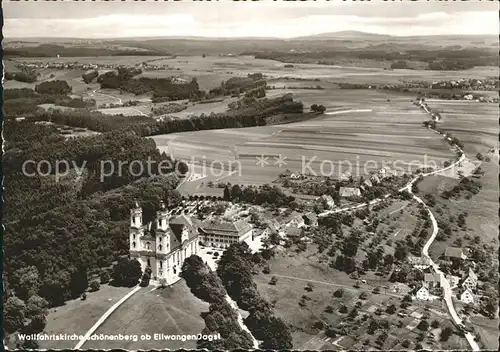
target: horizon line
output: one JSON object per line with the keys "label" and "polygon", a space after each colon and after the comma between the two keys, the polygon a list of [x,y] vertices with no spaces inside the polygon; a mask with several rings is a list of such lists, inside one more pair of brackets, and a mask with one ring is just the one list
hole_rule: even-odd
{"label": "horizon line", "polygon": [[[91,40],[105,40],[128,39],[141,39],[145,38],[164,39],[183,39],[187,38],[198,39],[216,39],[227,40],[242,39],[265,40],[306,40],[310,39],[325,40],[349,40],[349,37],[329,38],[322,38],[319,36],[324,35],[347,34],[349,33],[356,34],[360,36],[364,34],[368,36],[377,36],[395,38],[437,37],[449,37],[453,36],[460,37],[468,37],[497,36],[497,34],[436,34],[414,35],[394,35],[372,32],[350,30],[345,31],[323,32],[303,36],[285,37],[243,36],[235,36],[231,37],[215,36],[171,35],[147,36],[127,36],[105,37],[83,37],[45,36],[18,36],[4,37],[3,41],[11,39],[68,39]],[[354,37],[351,39],[359,39]]]}

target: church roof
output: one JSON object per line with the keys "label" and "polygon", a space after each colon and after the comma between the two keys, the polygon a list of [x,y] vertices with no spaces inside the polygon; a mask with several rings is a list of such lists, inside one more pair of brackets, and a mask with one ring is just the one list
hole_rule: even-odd
{"label": "church roof", "polygon": [[[185,227],[188,231],[188,241],[192,240],[198,236],[197,230],[193,223],[192,219],[184,214],[181,215],[172,217],[169,221],[169,226],[165,234],[168,234],[170,238],[170,251],[174,250],[181,246],[182,233]],[[156,235],[163,232],[156,228],[156,221],[152,221],[144,225],[145,230],[144,235],[142,238],[144,240],[148,240],[155,241]]]}

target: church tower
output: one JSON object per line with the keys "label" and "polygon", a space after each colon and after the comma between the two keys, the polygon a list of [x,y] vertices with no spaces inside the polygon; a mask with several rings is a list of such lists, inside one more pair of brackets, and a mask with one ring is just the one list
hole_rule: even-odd
{"label": "church tower", "polygon": [[139,205],[137,201],[135,201],[134,209],[133,207],[130,212],[131,214],[131,218],[130,216],[131,222],[130,226],[131,228],[135,228],[137,229],[142,227],[142,209]]}
{"label": "church tower", "polygon": [[169,218],[169,214],[162,200],[160,203],[160,208],[156,215],[156,260],[157,266],[156,271],[160,280],[168,275],[168,263],[166,259],[166,255],[170,252],[170,237]]}
{"label": "church tower", "polygon": [[142,209],[136,200],[134,206],[130,211],[130,236],[129,240],[130,244],[130,249],[131,253],[135,251],[140,251],[140,238],[143,234],[142,213]]}

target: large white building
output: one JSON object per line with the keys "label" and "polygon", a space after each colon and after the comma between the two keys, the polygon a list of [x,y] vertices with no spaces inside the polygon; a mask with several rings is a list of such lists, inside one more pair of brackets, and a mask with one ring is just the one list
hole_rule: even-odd
{"label": "large white building", "polygon": [[243,220],[227,221],[213,217],[204,221],[198,230],[200,234],[200,240],[206,245],[213,247],[227,248],[233,243],[242,242],[253,236],[253,227],[247,222]]}
{"label": "large white building", "polygon": [[172,284],[180,279],[179,275],[185,259],[194,254],[199,253],[198,233],[196,227],[188,216],[182,215],[174,217],[170,217],[163,203],[156,215],[156,220],[143,225],[142,210],[136,202],[135,207],[131,209],[130,222],[130,257],[136,259],[140,262],[143,272],[148,267],[152,270],[151,279],[156,280],[163,284]]}

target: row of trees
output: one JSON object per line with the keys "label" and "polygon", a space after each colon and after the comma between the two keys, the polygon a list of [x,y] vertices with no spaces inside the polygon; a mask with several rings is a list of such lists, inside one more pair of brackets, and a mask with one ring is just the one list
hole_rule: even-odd
{"label": "row of trees", "polygon": [[242,188],[238,185],[227,184],[224,188],[224,200],[231,201],[239,201],[259,205],[270,204],[278,207],[285,206],[295,210],[299,205],[293,196],[286,195],[279,186],[273,185],[252,186],[252,185]]}
{"label": "row of trees", "polygon": [[201,340],[197,343],[199,348],[206,348],[212,350],[216,349],[227,350],[239,348],[245,349],[249,349],[253,348],[253,341],[251,336],[241,328],[238,322],[237,314],[227,301],[227,293],[220,279],[203,261],[198,255],[192,255],[184,261],[181,272],[181,277],[183,278],[193,294],[200,299],[210,303],[209,311],[202,314],[206,326],[201,334],[210,334],[221,333],[222,340],[210,341],[205,341]]}
{"label": "row of trees", "polygon": [[291,333],[289,328],[284,321],[273,314],[272,307],[269,303],[261,297],[253,280],[252,274],[255,265],[262,262],[262,258],[258,255],[253,255],[245,242],[233,244],[223,253],[218,264],[217,273],[225,287],[230,297],[235,300],[240,308],[249,312],[249,316],[245,319],[245,323],[256,339],[262,341],[260,348],[265,349],[290,349],[293,347]]}
{"label": "row of trees", "polygon": [[24,68],[20,71],[16,72],[12,72],[6,71],[5,74],[5,79],[8,80],[14,80],[25,83],[32,83],[36,82],[39,75],[39,73],[32,69],[26,68]]}
{"label": "row of trees", "polygon": [[57,95],[67,95],[72,92],[72,88],[66,81],[62,80],[54,80],[50,81],[46,81],[39,84],[35,86],[35,92],[40,94]]}

